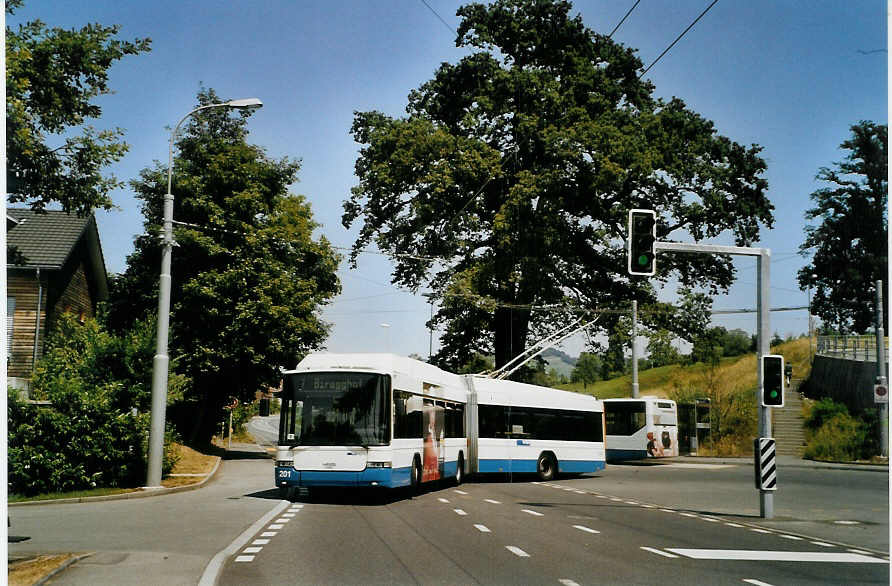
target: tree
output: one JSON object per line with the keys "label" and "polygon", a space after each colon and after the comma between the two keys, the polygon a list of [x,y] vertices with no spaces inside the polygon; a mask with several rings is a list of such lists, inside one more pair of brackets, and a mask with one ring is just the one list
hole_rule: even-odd
{"label": "tree", "polygon": [[674,337],[667,329],[661,329],[650,333],[647,349],[653,367],[659,367],[673,364],[677,364],[680,360],[680,353],[672,344]]}
{"label": "tree", "polygon": [[[360,224],[351,259],[355,265],[359,252],[372,243],[394,257],[393,283],[414,290],[426,285],[441,302],[433,321],[444,330],[438,362],[451,367],[465,363],[475,351],[494,355],[497,367],[524,350],[528,337],[552,331],[567,319],[532,309],[554,304],[576,311],[623,305],[635,297],[643,305],[656,301],[651,281],[627,276],[623,239],[628,208],[655,208],[660,218],[659,238],[667,241],[678,228],[697,240],[730,232],[741,246],[757,239],[760,224],[772,225],[771,205],[765,197],[764,165],[758,146],[744,147],[716,133],[713,124],[687,108],[681,99],[666,101],[653,97],[653,84],[639,77],[643,66],[634,51],[586,28],[566,1],[498,0],[488,5],[473,3],[461,8],[456,44],[474,51],[456,64],[443,63],[433,78],[409,94],[407,116],[397,119],[376,111],[356,112],[351,132],[361,148],[355,167],[359,182],[344,205],[343,225]],[[674,278],[683,285],[723,291],[733,280],[733,267],[727,257],[661,254],[657,282]]]}
{"label": "tree", "polygon": [[722,327],[714,327],[707,330],[694,341],[690,359],[691,363],[701,362],[713,367],[718,365],[723,354],[724,343],[727,333],[726,329]]}
{"label": "tree", "polygon": [[726,333],[722,342],[722,352],[723,356],[739,356],[755,350],[752,343],[752,338],[750,334],[741,329],[734,329]]}
{"label": "tree", "polygon": [[[49,28],[38,19],[6,30],[6,77],[7,85],[6,120],[8,199],[10,203],[27,202],[33,210],[42,210],[52,202],[58,202],[65,211],[86,215],[95,208],[113,208],[109,192],[121,184],[114,176],[101,174],[103,168],[123,157],[129,147],[122,141],[123,131],[118,128],[100,131],[87,124],[88,120],[101,118],[102,111],[94,98],[111,93],[108,84],[108,71],[112,64],[125,56],[150,51],[150,39],[122,41],[115,38],[120,27],[91,24],[77,30]],[[11,15],[23,2],[6,2],[6,12]]]}
{"label": "tree", "polygon": [[[178,145],[173,178],[177,247],[173,256],[173,279],[170,347],[178,371],[188,375],[193,382],[183,404],[171,417],[196,441],[209,439],[221,408],[234,397],[243,402],[253,401],[255,391],[279,384],[279,367],[293,367],[304,354],[318,347],[327,335],[327,326],[319,317],[319,307],[341,291],[336,271],[339,258],[325,238],[313,239],[312,232],[317,227],[306,198],[288,193],[287,188],[296,178],[300,163],[286,159],[272,160],[258,147],[246,143],[246,111],[236,118],[222,108],[213,108],[192,117]],[[155,311],[161,246],[157,236],[161,224],[167,169],[157,164],[131,183],[142,205],[147,235],[138,238],[124,274],[113,283],[110,323],[124,329],[135,318]],[[221,102],[212,89],[198,93],[199,106]]]}
{"label": "tree", "polygon": [[601,361],[594,353],[582,352],[579,357],[575,366],[571,374],[571,380],[574,382],[582,382],[585,390],[588,385],[600,379],[599,375],[601,368]]}
{"label": "tree", "polygon": [[[830,185],[815,191],[810,195],[816,206],[806,211],[806,220],[819,220],[819,224],[805,227],[805,241],[799,248],[803,255],[813,254],[811,262],[800,270],[798,276],[800,287],[815,289],[811,304],[811,312],[820,317],[824,324],[842,332],[862,333],[874,325],[875,299],[875,281],[883,280],[883,300],[888,300],[887,190],[887,167],[888,163],[887,126],[863,121],[851,126],[852,136],[839,146],[849,151],[843,161],[834,163],[834,168],[822,167],[815,178]],[[884,312],[884,329],[888,332],[888,312]]]}

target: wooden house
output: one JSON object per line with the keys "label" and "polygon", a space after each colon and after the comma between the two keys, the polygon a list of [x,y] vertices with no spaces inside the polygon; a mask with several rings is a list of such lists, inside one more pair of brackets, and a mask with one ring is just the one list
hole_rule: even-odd
{"label": "wooden house", "polygon": [[82,319],[94,316],[98,302],[108,299],[108,281],[95,216],[80,217],[60,211],[35,212],[29,209],[7,208],[7,341],[8,345],[7,372],[10,386],[27,390],[35,364],[42,354],[44,341],[56,317],[65,312],[70,312]]}

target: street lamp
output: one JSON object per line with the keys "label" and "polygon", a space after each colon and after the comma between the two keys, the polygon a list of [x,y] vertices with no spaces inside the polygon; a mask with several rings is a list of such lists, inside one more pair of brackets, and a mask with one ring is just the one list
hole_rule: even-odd
{"label": "street lamp", "polygon": [[163,242],[159,294],[156,352],[153,362],[151,419],[149,446],[147,481],[147,488],[161,488],[162,462],[166,409],[169,362],[168,349],[168,336],[171,286],[171,262],[173,243],[173,196],[171,192],[173,163],[172,155],[175,138],[181,124],[192,115],[205,109],[216,108],[256,109],[262,107],[262,102],[255,97],[202,106],[192,110],[179,121],[171,133],[169,148],[168,183],[167,193],[164,197],[163,216]]}

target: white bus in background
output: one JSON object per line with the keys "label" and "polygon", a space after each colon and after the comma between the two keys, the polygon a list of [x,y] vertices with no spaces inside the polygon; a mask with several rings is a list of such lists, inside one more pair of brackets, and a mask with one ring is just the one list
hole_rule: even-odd
{"label": "white bus in background", "polygon": [[284,497],[298,488],[329,487],[417,487],[421,484],[447,478],[459,484],[466,473],[538,473],[540,478],[550,479],[559,473],[593,472],[605,468],[603,404],[591,396],[473,375],[455,375],[423,362],[390,354],[349,354],[321,353],[308,355],[294,370],[284,372],[275,474],[275,483]]}
{"label": "white bus in background", "polygon": [[672,400],[649,396],[637,398],[603,399],[606,425],[606,458],[608,462],[678,456],[678,420],[676,403]]}

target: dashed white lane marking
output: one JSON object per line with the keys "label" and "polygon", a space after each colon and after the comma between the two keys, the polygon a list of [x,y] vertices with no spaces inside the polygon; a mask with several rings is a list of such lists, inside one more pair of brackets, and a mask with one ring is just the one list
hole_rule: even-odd
{"label": "dashed white lane marking", "polygon": [[667,548],[668,551],[693,559],[724,560],[769,561],[814,562],[857,563],[886,563],[886,561],[878,558],[852,553],[785,551],[745,550],[699,549]]}
{"label": "dashed white lane marking", "polygon": [[665,552],[661,550],[654,548],[642,546],[640,549],[665,557],[670,558],[676,558],[679,556],[669,553]]}
{"label": "dashed white lane marking", "polygon": [[270,539],[255,539],[252,543],[252,545],[259,546],[268,545],[270,541]]}
{"label": "dashed white lane marking", "polygon": [[695,518],[697,515],[691,513],[683,512],[678,513],[682,516]]}
{"label": "dashed white lane marking", "polygon": [[281,516],[284,518],[294,518],[296,515],[296,513],[286,513]]}
{"label": "dashed white lane marking", "polygon": [[596,495],[597,498],[602,499],[608,499],[608,497],[604,495]]}
{"label": "dashed white lane marking", "polygon": [[558,582],[564,586],[580,586],[578,583],[572,580],[568,579],[560,579]]}
{"label": "dashed white lane marking", "polygon": [[235,558],[235,562],[251,562],[253,561],[255,556],[253,555],[240,555]]}
{"label": "dashed white lane marking", "polygon": [[579,530],[589,533],[596,534],[600,533],[600,531],[584,526],[580,525],[573,525],[573,527]]}
{"label": "dashed white lane marking", "polygon": [[468,495],[468,493],[461,490],[459,490],[455,489],[457,490],[452,491],[458,494],[464,495]]}
{"label": "dashed white lane marking", "polygon": [[868,552],[856,549],[847,549],[848,552],[863,555],[870,555],[870,553]]}
{"label": "dashed white lane marking", "polygon": [[677,512],[671,509],[661,508],[660,508],[659,510],[665,512],[670,513],[674,513]]}
{"label": "dashed white lane marking", "polygon": [[835,545],[833,544],[828,543],[819,541],[810,541],[811,544],[817,545],[823,547],[835,547]]}
{"label": "dashed white lane marking", "polygon": [[532,510],[526,509],[521,509],[521,511],[534,516],[544,516],[544,514],[540,512]]}
{"label": "dashed white lane marking", "polygon": [[484,501],[493,504],[501,504],[501,502],[497,500],[491,499],[484,499]]}
{"label": "dashed white lane marking", "polygon": [[444,498],[438,498],[438,501],[444,503],[449,503],[449,500]]}
{"label": "dashed white lane marking", "polygon": [[454,512],[460,516],[466,516],[467,514],[464,510],[460,509],[454,509]]}
{"label": "dashed white lane marking", "polygon": [[269,532],[264,532],[260,534],[260,537],[272,537],[276,536],[278,532],[274,531],[267,531]]}
{"label": "dashed white lane marking", "polygon": [[744,526],[739,524],[730,522],[725,522],[724,524],[727,526],[737,528],[741,528]]}
{"label": "dashed white lane marking", "polygon": [[854,525],[861,524],[857,521],[845,520],[837,520],[839,521],[834,521],[834,524],[845,525]]}
{"label": "dashed white lane marking", "polygon": [[754,579],[743,579],[742,581],[745,583],[751,584],[755,586],[773,586],[772,584]]}
{"label": "dashed white lane marking", "polygon": [[490,529],[484,525],[480,524],[474,524],[474,527],[478,529],[480,532],[485,533],[491,533]]}
{"label": "dashed white lane marking", "polygon": [[759,528],[750,528],[750,531],[763,534],[768,534],[772,532],[770,531]]}
{"label": "dashed white lane marking", "polygon": [[610,500],[614,502],[622,502],[623,499],[615,497],[610,497]]}
{"label": "dashed white lane marking", "polygon": [[792,540],[803,540],[803,538],[797,536],[786,534],[779,534],[780,537]]}
{"label": "dashed white lane marking", "polygon": [[632,505],[638,505],[639,503],[635,501],[623,501],[627,504]]}
{"label": "dashed white lane marking", "polygon": [[292,504],[290,508],[289,507],[289,511],[296,511],[300,510],[305,506],[302,504]]}
{"label": "dashed white lane marking", "polygon": [[260,552],[264,548],[260,547],[246,547],[243,551],[243,553],[248,554],[255,554]]}
{"label": "dashed white lane marking", "polygon": [[657,508],[656,506],[648,504],[641,504],[640,506],[644,508],[652,509]]}
{"label": "dashed white lane marking", "polygon": [[705,517],[701,516],[700,518],[705,521],[710,522],[717,523],[721,521],[718,519],[713,518],[709,517]]}
{"label": "dashed white lane marking", "polygon": [[519,557],[530,557],[530,555],[518,547],[514,546],[505,546],[506,548],[507,549]]}
{"label": "dashed white lane marking", "polygon": [[280,530],[284,528],[284,525],[282,524],[271,524],[267,527],[270,529]]}
{"label": "dashed white lane marking", "polygon": [[276,523],[286,523],[290,521],[290,518],[282,517],[283,518],[276,519]]}

